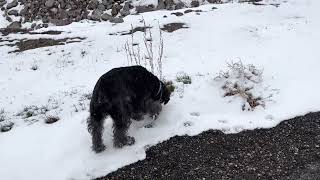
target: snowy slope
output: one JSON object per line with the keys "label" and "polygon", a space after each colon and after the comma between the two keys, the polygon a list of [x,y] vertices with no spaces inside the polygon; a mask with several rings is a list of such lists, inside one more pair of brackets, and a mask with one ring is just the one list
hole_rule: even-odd
{"label": "snowy slope", "polygon": [[[190,13],[177,17],[166,11],[151,12],[125,18],[125,23],[114,25],[107,22],[95,23],[85,21],[62,27],[53,27],[49,29],[66,31],[60,35],[30,35],[12,34],[6,37],[13,39],[48,37],[56,38],[71,37],[86,37],[82,42],[31,50],[20,53],[7,53],[16,47],[0,46],[0,108],[5,109],[7,119],[15,123],[11,131],[0,134],[0,177],[7,180],[16,179],[87,179],[101,176],[145,157],[145,148],[174,136],[185,134],[194,135],[208,129],[217,129],[229,133],[235,133],[245,129],[266,128],[275,126],[282,120],[309,112],[320,110],[320,87],[318,83],[320,60],[320,54],[318,50],[320,39],[319,2],[315,0],[292,0],[287,2],[275,1],[281,3],[279,7],[232,3],[214,6],[219,9],[211,10],[214,5],[207,5],[196,8],[203,10],[200,14]],[[183,71],[192,77],[192,84],[183,86],[178,84],[178,89],[173,95],[168,105],[164,107],[163,111],[153,128],[143,128],[150,120],[133,124],[128,133],[136,138],[136,145],[115,150],[112,146],[111,120],[105,120],[104,142],[107,146],[107,150],[99,154],[93,153],[90,149],[91,141],[86,129],[86,120],[89,100],[84,96],[91,92],[96,81],[103,73],[115,67],[128,65],[123,47],[129,36],[117,36],[108,34],[130,30],[132,24],[137,27],[143,17],[152,27],[153,36],[158,36],[158,21],[161,25],[173,22],[185,22],[190,28],[163,34],[165,45],[163,68],[165,78],[174,80],[177,73]],[[268,103],[265,109],[259,108],[252,112],[241,111],[241,102],[236,99],[230,102],[224,98],[220,86],[212,79],[226,67],[226,62],[239,59],[246,63],[251,63],[264,69],[264,84],[280,90],[272,102]],[[46,115],[60,116],[61,120],[51,125],[45,124],[43,115],[26,118],[17,115],[25,106],[40,106],[46,105],[50,108]],[[135,34],[137,41],[143,34],[139,32]],[[30,69],[35,63],[39,69],[35,71]]]}

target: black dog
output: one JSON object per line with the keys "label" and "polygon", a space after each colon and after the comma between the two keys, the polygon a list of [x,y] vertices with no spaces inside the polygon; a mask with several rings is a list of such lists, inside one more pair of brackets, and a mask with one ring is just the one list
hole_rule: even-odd
{"label": "black dog", "polygon": [[90,105],[90,116],[88,119],[88,129],[92,136],[92,149],[96,152],[102,152],[105,148],[102,139],[103,126],[104,120],[107,115],[110,115],[113,120],[114,146],[117,147],[121,147],[125,145],[131,145],[135,143],[135,138],[125,135],[131,123],[131,119],[137,120],[141,120],[146,113],[152,116],[160,114],[162,103],[167,104],[170,99],[170,92],[163,82],[142,66],[132,66],[127,67],[114,68],[100,77],[94,88]]}

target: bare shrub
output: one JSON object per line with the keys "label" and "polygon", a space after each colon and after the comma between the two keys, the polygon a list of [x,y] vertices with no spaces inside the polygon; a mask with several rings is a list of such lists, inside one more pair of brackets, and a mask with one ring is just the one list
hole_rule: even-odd
{"label": "bare shrub", "polygon": [[40,107],[33,105],[29,106],[24,107],[24,109],[18,113],[17,112],[17,116],[23,116],[23,118],[29,118],[33,116],[42,115],[49,111],[49,110],[47,106],[42,106]]}
{"label": "bare shrub", "polygon": [[0,109],[0,122],[1,122],[7,119],[6,118],[6,117],[4,109],[2,109],[4,108]]}
{"label": "bare shrub", "polygon": [[31,70],[35,71],[38,70],[39,66],[36,64],[34,64],[31,66]]}
{"label": "bare shrub", "polygon": [[177,82],[180,82],[184,84],[191,84],[192,82],[191,77],[184,72],[181,72],[177,74],[176,79]]}
{"label": "bare shrub", "polygon": [[11,130],[14,124],[14,123],[9,120],[8,119],[8,118],[4,109],[2,109],[4,108],[0,109],[0,132],[6,132]]}
{"label": "bare shrub", "polygon": [[224,97],[230,97],[230,96],[243,98],[242,110],[246,110],[253,111],[256,107],[260,106],[265,108],[267,101],[272,101],[273,94],[278,92],[278,89],[270,89],[270,86],[264,87],[263,84],[263,70],[257,68],[251,64],[244,65],[241,60],[237,62],[233,62],[227,63],[227,70],[219,72],[219,75],[215,77],[215,80],[222,83],[222,88],[224,92]]}
{"label": "bare shrub", "polygon": [[162,63],[164,44],[162,33],[162,32],[159,25],[159,41],[157,46],[154,45],[154,41],[150,26],[147,26],[144,20],[142,20],[143,24],[144,24],[143,31],[143,44],[142,46],[134,40],[134,29],[132,25],[131,26],[131,39],[126,41],[125,46],[125,50],[127,57],[128,65],[139,65],[143,66],[149,70],[154,74],[160,79],[162,80]]}

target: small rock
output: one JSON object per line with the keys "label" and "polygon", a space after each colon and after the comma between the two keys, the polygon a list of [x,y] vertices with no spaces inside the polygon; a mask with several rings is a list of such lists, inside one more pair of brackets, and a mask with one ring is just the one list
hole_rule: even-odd
{"label": "small rock", "polygon": [[6,8],[9,9],[10,9],[17,6],[18,4],[17,0],[15,0],[10,3],[8,3]]}
{"label": "small rock", "polygon": [[178,2],[175,6],[175,10],[181,9],[185,7],[186,7],[184,3],[182,2]]}
{"label": "small rock", "polygon": [[139,13],[149,12],[154,10],[155,9],[154,5],[150,4],[152,5],[140,6],[136,6],[136,11]]}
{"label": "small rock", "polygon": [[199,7],[200,4],[199,1],[195,1],[197,0],[191,2],[191,7]]}
{"label": "small rock", "polygon": [[170,13],[173,15],[179,16],[183,16],[184,14],[180,12],[176,12],[174,13]]}
{"label": "small rock", "polygon": [[107,7],[108,6],[113,4],[115,2],[112,0],[102,0],[102,4]]}
{"label": "small rock", "polygon": [[48,28],[49,25],[46,23],[44,24],[43,25],[44,28]]}
{"label": "small rock", "polygon": [[68,18],[68,14],[66,10],[62,9],[60,9],[58,17],[60,18],[58,19],[64,19]]}
{"label": "small rock", "polygon": [[99,5],[99,1],[97,0],[91,0],[88,5],[88,9],[90,10],[94,10],[97,9],[98,5]]}
{"label": "small rock", "polygon": [[207,0],[207,2],[214,4],[221,4],[223,2],[220,0]]}
{"label": "small rock", "polygon": [[68,19],[61,19],[63,20],[57,19],[52,19],[49,21],[57,26],[62,26],[66,25],[71,24],[71,21]]}
{"label": "small rock", "polygon": [[12,22],[13,21],[11,17],[7,16],[6,15],[6,19],[8,22]]}
{"label": "small rock", "polygon": [[119,12],[119,11],[121,8],[119,10],[119,3],[118,5],[117,3],[113,5],[112,8],[111,14],[112,16],[116,16]]}
{"label": "small rock", "polygon": [[116,18],[114,17],[109,20],[111,23],[122,23],[125,21],[121,18]]}
{"label": "small rock", "polygon": [[49,23],[49,18],[47,16],[43,16],[45,17],[42,17],[42,22],[45,23]]}
{"label": "small rock", "polygon": [[12,15],[17,16],[19,15],[18,10],[9,10],[8,13],[8,15]]}
{"label": "small rock", "polygon": [[183,12],[186,14],[194,11],[190,9],[188,9]]}
{"label": "small rock", "polygon": [[98,9],[101,11],[105,11],[106,8],[105,7],[103,4],[99,4],[97,8]]}
{"label": "small rock", "polygon": [[90,19],[96,21],[100,21],[101,16],[103,12],[98,9],[96,9],[92,12],[92,16],[91,14]]}
{"label": "small rock", "polygon": [[165,9],[170,10],[174,10],[174,6],[175,4],[173,0],[164,0],[164,4],[166,5]]}
{"label": "small rock", "polygon": [[45,6],[48,8],[54,7],[53,6],[55,2],[55,0],[48,0],[45,2]]}
{"label": "small rock", "polygon": [[12,123],[5,125],[1,126],[1,127],[0,131],[3,132],[7,132],[11,130],[14,124]]}
{"label": "small rock", "polygon": [[158,10],[165,9],[165,4],[163,0],[158,0],[157,10],[158,8]]}
{"label": "small rock", "polygon": [[130,14],[130,3],[126,2],[123,7],[123,8],[120,12],[120,13],[122,16],[126,16]]}
{"label": "small rock", "polygon": [[19,14],[22,16],[23,16],[28,12],[28,8],[24,7],[26,8],[21,9]]}
{"label": "small rock", "polygon": [[107,21],[113,18],[112,16],[106,13],[104,13],[101,17],[101,18],[103,21]]}
{"label": "small rock", "polygon": [[42,28],[42,24],[38,24],[34,29],[38,29]]}
{"label": "small rock", "polygon": [[51,124],[56,122],[60,120],[60,118],[58,117],[52,116],[50,116],[46,118],[45,121],[46,124]]}
{"label": "small rock", "polygon": [[13,22],[6,27],[9,29],[20,29],[21,27],[21,23],[17,21],[15,21]]}
{"label": "small rock", "polygon": [[51,12],[55,14],[57,14],[58,10],[57,8],[53,8],[49,10],[51,11]]}
{"label": "small rock", "polygon": [[32,30],[33,29],[35,28],[37,24],[35,23],[34,22],[31,26]]}
{"label": "small rock", "polygon": [[0,7],[4,6],[7,2],[8,1],[3,1],[1,2],[0,0]]}

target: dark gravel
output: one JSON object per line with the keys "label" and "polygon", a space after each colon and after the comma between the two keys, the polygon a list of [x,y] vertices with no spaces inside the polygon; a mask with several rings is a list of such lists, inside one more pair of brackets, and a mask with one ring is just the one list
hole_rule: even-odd
{"label": "dark gravel", "polygon": [[258,129],[251,131],[246,131],[236,134],[224,134],[219,131],[210,130],[202,133],[196,136],[176,136],[147,150],[147,154],[146,159],[124,167],[99,179],[194,179],[244,179],[248,180],[253,179],[287,179],[320,180],[320,112],[318,112],[284,121],[274,128],[268,129]]}

